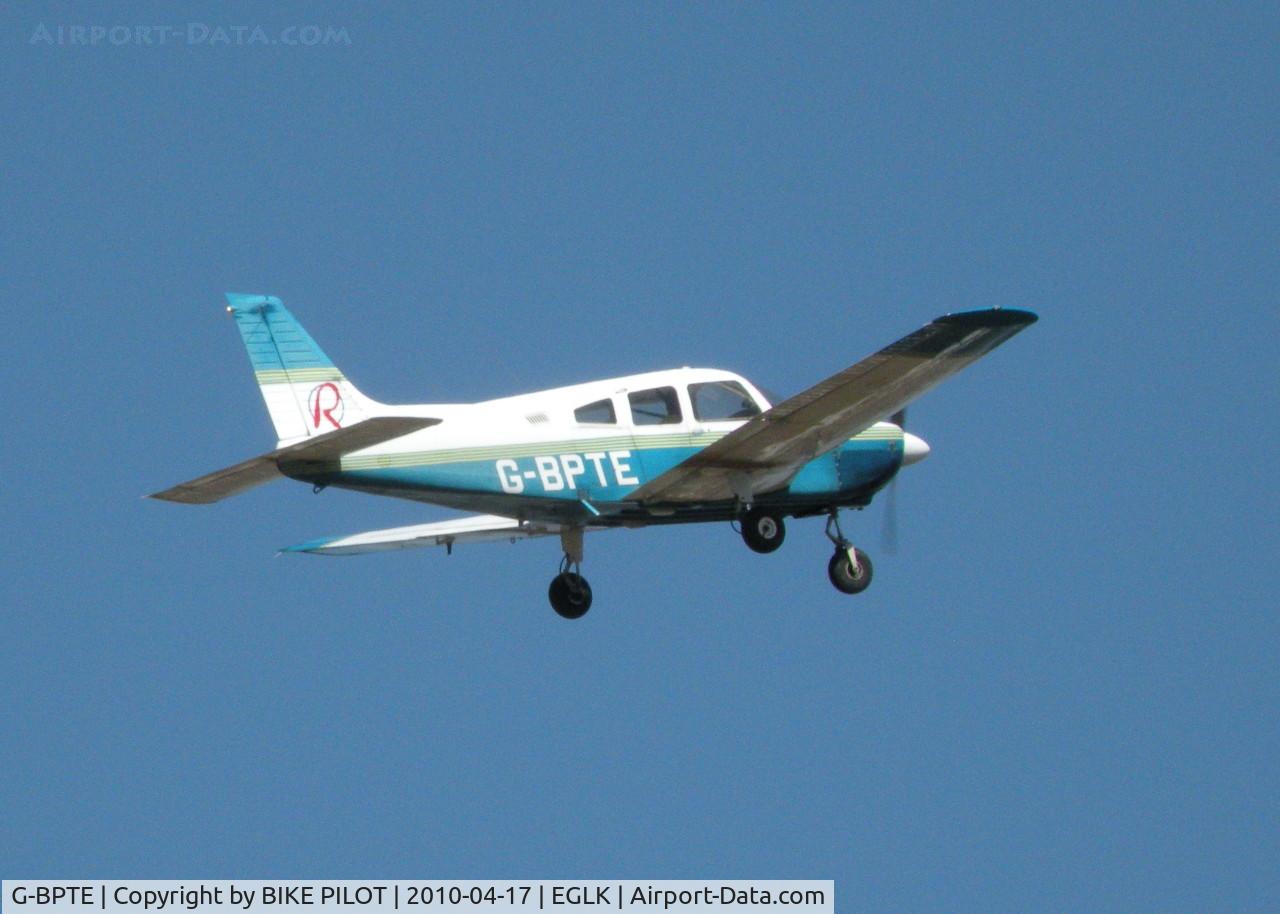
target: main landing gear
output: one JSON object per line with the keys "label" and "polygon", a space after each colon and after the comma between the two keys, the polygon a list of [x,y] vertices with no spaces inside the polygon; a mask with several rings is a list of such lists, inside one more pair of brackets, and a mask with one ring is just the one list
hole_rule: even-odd
{"label": "main landing gear", "polygon": [[[561,572],[552,580],[548,594],[551,605],[557,614],[566,619],[579,619],[590,609],[592,601],[592,590],[586,579],[576,572],[568,570],[570,565],[567,558],[561,562]],[[576,563],[571,567],[578,568]]]}
{"label": "main landing gear", "polygon": [[560,572],[551,582],[548,593],[550,603],[557,614],[566,619],[578,619],[587,613],[592,603],[592,591],[590,585],[579,572],[583,556],[583,530],[579,527],[566,527],[561,530],[561,540],[565,555],[560,564]]}
{"label": "main landing gear", "polygon": [[765,554],[774,552],[781,546],[785,538],[785,526],[781,515],[761,508],[750,508],[741,515],[741,534],[747,546],[755,552]]}
{"label": "main landing gear", "polygon": [[870,585],[873,574],[873,565],[866,553],[856,547],[843,535],[839,522],[838,509],[832,509],[828,517],[825,533],[835,546],[835,551],[828,563],[828,576],[833,586],[843,593],[851,595],[861,593]]}

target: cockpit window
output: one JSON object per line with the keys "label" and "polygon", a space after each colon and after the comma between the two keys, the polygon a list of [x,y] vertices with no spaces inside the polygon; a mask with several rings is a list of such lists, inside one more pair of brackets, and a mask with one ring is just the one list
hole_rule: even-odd
{"label": "cockpit window", "polygon": [[681,411],[676,390],[670,386],[629,393],[629,399],[634,425],[644,425],[676,424],[681,421]]}
{"label": "cockpit window", "polygon": [[617,420],[612,400],[607,398],[580,407],[573,412],[577,422],[587,424],[615,424]]}
{"label": "cockpit window", "polygon": [[761,411],[759,406],[738,382],[725,380],[721,381],[691,384],[689,390],[695,417],[700,421],[719,421],[745,419],[758,415]]}

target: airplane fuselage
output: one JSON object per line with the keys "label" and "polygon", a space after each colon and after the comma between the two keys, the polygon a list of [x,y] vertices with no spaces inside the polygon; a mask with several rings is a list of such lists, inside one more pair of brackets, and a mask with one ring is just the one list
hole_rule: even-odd
{"label": "airplane fuselage", "polygon": [[[763,393],[743,377],[720,370],[684,368],[599,381],[473,404],[430,404],[395,407],[395,415],[439,417],[440,424],[379,446],[347,455],[325,467],[281,465],[286,474],[312,483],[533,520],[609,525],[643,518],[646,523],[692,521],[732,516],[737,507],[733,501],[640,508],[626,499],[631,493],[742,425],[749,417],[731,418],[707,411],[706,391],[740,390],[742,410],[755,415],[771,405]],[[863,504],[896,473],[904,458],[904,434],[898,426],[882,421],[805,465],[784,488],[756,495],[753,500],[799,514],[829,510],[833,506]]]}

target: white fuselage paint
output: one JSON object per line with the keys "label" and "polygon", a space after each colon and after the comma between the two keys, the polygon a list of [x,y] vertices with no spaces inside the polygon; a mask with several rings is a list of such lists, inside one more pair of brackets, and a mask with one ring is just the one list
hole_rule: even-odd
{"label": "white fuselage paint", "polygon": [[[634,449],[648,437],[676,434],[727,433],[746,420],[699,422],[694,417],[688,393],[689,384],[713,381],[737,381],[766,410],[771,403],[757,388],[738,374],[716,369],[682,368],[602,380],[470,404],[367,405],[372,415],[438,417],[440,424],[346,456],[342,463],[368,463],[371,457],[394,462],[397,456],[445,451],[469,452],[563,443],[563,452],[537,457],[532,467],[517,468],[515,461],[500,455],[493,458],[494,471],[505,493],[525,494],[534,482],[545,492],[577,489],[580,485],[631,486],[641,484]],[[680,424],[632,425],[628,393],[659,387],[672,387],[677,391],[683,416]],[[580,423],[573,417],[577,408],[606,399],[612,402],[617,423]],[[574,447],[578,443],[590,443],[591,447]]]}

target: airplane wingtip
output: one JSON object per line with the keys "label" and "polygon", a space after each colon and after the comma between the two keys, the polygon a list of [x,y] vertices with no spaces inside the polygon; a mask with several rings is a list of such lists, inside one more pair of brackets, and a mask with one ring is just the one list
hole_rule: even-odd
{"label": "airplane wingtip", "polygon": [[951,313],[938,318],[937,323],[954,324],[968,324],[987,327],[1004,326],[1029,326],[1040,319],[1037,314],[1028,310],[996,307],[988,309]]}

